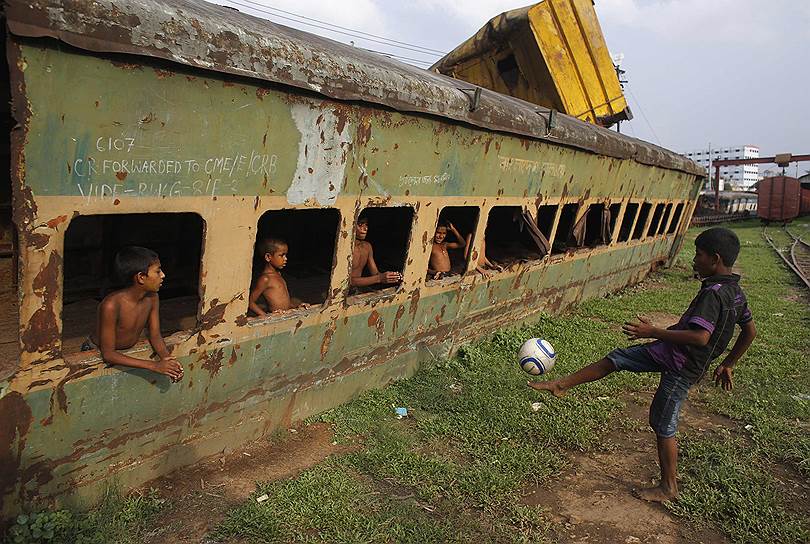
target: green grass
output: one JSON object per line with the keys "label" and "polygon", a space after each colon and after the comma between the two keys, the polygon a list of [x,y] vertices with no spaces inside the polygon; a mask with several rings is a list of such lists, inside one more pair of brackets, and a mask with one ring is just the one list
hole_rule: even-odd
{"label": "green grass", "polygon": [[137,492],[124,497],[116,488],[110,488],[103,499],[92,509],[78,513],[67,510],[45,511],[23,514],[16,518],[8,533],[7,542],[17,544],[60,543],[83,544],[121,544],[141,542],[142,537],[148,533],[151,521],[163,505],[164,501],[153,491],[143,494]]}
{"label": "green grass", "polygon": [[[625,374],[583,387],[560,401],[539,398],[524,386],[525,377],[514,363],[513,355],[524,338],[542,335],[563,353],[554,371],[557,376],[574,370],[627,343],[616,325],[641,313],[660,312],[681,313],[699,287],[691,278],[692,232],[675,266],[655,276],[646,286],[583,304],[566,316],[540,318],[536,323],[495,333],[490,339],[463,347],[455,359],[419,372],[415,377],[367,394],[318,418],[333,425],[338,440],[359,446],[353,452],[328,461],[293,480],[260,485],[257,494],[266,493],[270,499],[260,504],[252,500],[231,512],[216,534],[221,538],[240,536],[259,542],[468,542],[475,539],[500,543],[542,540],[548,527],[542,512],[519,504],[521,490],[561,472],[573,452],[607,448],[604,438],[611,429],[627,423],[620,415],[623,392],[655,389],[657,377]],[[808,404],[790,396],[810,392],[807,372],[802,369],[809,353],[808,310],[803,301],[790,297],[794,280],[761,238],[758,225],[751,222],[734,226],[744,243],[740,264],[760,335],[738,368],[735,393],[727,394],[705,384],[693,395],[701,406],[739,421],[738,427],[753,425],[745,455],[735,455],[741,448],[734,433],[689,437],[684,443],[682,459],[683,497],[671,506],[673,512],[698,525],[709,523],[737,542],[765,541],[782,542],[802,541],[807,535],[807,520],[787,509],[766,466],[766,460],[779,460],[807,475],[808,463]],[[393,418],[393,406],[407,406],[412,417],[399,421]],[[529,406],[540,399],[545,405],[535,413]]]}
{"label": "green grass", "polygon": [[[372,391],[315,419],[332,424],[338,441],[353,444],[348,453],[333,457],[290,480],[257,483],[256,493],[229,513],[213,535],[217,539],[264,542],[543,542],[551,525],[543,511],[520,503],[524,489],[560,474],[576,452],[610,449],[607,437],[619,427],[633,424],[622,413],[627,391],[654,391],[658,377],[623,373],[580,388],[563,399],[542,398],[525,387],[526,377],[515,364],[514,354],[524,338],[541,335],[555,345],[561,355],[553,374],[559,376],[596,360],[615,347],[629,344],[616,325],[641,313],[683,311],[699,287],[691,278],[692,241],[699,231],[693,230],[674,266],[654,276],[645,286],[582,304],[567,315],[539,318],[535,323],[498,332],[487,339],[463,347],[456,357],[379,391]],[[705,383],[689,394],[694,405],[732,418],[728,432],[691,433],[682,439],[682,498],[669,506],[674,514],[695,525],[709,525],[725,533],[733,542],[808,542],[807,512],[792,511],[769,468],[778,461],[799,478],[810,476],[810,403],[801,396],[810,393],[810,374],[805,366],[810,354],[810,310],[805,299],[796,298],[796,282],[761,237],[759,225],[749,222],[733,226],[744,244],[740,263],[743,281],[760,335],[737,368],[735,389],[730,395]],[[109,542],[149,541],[145,533],[153,506],[128,506],[118,498],[110,502],[103,517],[94,512],[82,517],[84,526],[110,536]],[[392,412],[394,406],[408,407],[409,417],[398,421]],[[530,408],[536,400],[544,403],[537,412]]]}
{"label": "green grass", "polygon": [[762,459],[739,438],[734,438],[728,432],[698,437],[690,436],[681,442],[682,456],[686,461],[681,471],[681,478],[685,491],[678,501],[671,505],[672,511],[700,523],[713,525],[729,535],[734,542],[773,544],[780,543],[789,544],[810,541],[810,531],[806,520],[786,510],[782,497],[771,475],[761,467]]}

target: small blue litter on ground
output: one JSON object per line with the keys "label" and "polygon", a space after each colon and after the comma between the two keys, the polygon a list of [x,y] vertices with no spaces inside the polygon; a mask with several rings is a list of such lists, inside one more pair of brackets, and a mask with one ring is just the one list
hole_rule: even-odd
{"label": "small blue litter on ground", "polygon": [[408,413],[407,408],[403,407],[397,407],[395,408],[395,412],[396,414],[398,419],[402,419],[403,417],[407,417]]}

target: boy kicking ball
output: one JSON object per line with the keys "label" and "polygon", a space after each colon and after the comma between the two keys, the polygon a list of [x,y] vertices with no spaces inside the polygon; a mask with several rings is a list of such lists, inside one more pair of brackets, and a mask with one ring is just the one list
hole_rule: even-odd
{"label": "boy kicking ball", "polygon": [[703,377],[712,361],[724,352],[734,333],[735,324],[741,326],[741,333],[731,350],[713,372],[715,383],[728,391],[732,389],[733,367],[751,344],[757,332],[737,275],[732,273],[732,267],[739,253],[740,244],[736,234],[726,228],[710,228],[696,238],[693,268],[702,279],[701,288],[677,324],[664,329],[656,328],[643,318],[623,324],[623,332],[632,340],[651,338],[654,342],[613,350],[602,359],[558,380],[529,382],[530,387],[561,397],[572,387],[603,378],[616,371],[660,372],[661,378],[650,408],[649,422],[656,435],[661,478],[659,486],[635,492],[638,497],[648,501],[663,502],[678,497],[677,474],[677,446],[675,437],[681,405],[691,387]]}

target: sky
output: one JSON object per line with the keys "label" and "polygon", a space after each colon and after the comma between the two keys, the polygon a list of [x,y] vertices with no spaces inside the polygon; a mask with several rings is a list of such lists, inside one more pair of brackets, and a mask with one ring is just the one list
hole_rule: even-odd
{"label": "sky", "polygon": [[[623,133],[681,152],[703,148],[757,145],[762,157],[784,152],[810,155],[810,117],[805,99],[810,93],[810,63],[806,52],[810,38],[810,0],[596,0],[595,6],[611,55],[622,54],[627,83],[625,92],[635,118],[621,125]],[[238,10],[347,43],[406,58],[402,61],[426,67],[473,34],[490,19],[504,11],[530,4],[524,0],[332,0],[215,0]],[[342,27],[386,39],[344,35],[311,25]],[[392,40],[411,45],[410,49],[378,43]],[[810,162],[798,166],[799,175],[810,168]],[[795,176],[798,167],[794,164],[787,172]]]}

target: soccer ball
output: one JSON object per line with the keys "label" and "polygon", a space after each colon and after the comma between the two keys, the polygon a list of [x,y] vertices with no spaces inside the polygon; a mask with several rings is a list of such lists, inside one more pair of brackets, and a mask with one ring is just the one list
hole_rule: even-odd
{"label": "soccer ball", "polygon": [[535,338],[531,338],[524,343],[520,349],[518,355],[519,363],[523,371],[531,375],[541,375],[550,371],[553,367],[556,361],[556,353],[550,343],[543,339]]}

